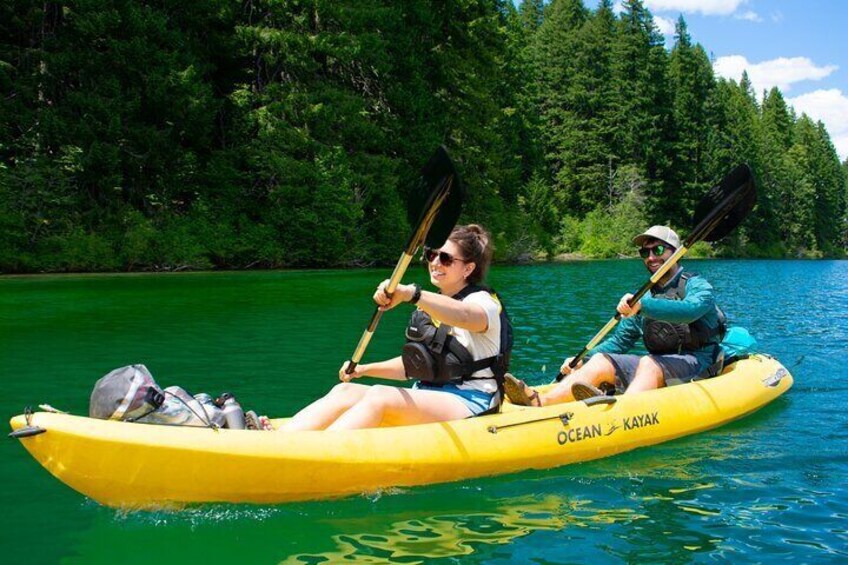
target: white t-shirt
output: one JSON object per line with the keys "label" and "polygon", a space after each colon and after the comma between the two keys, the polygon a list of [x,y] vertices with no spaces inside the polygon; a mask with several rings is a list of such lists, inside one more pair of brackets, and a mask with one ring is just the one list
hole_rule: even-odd
{"label": "white t-shirt", "polygon": [[[480,305],[487,316],[488,324],[485,332],[472,332],[466,329],[454,327],[452,333],[461,344],[466,347],[475,361],[497,355],[500,350],[501,323],[500,318],[501,305],[492,295],[485,291],[477,291],[465,297],[462,302]],[[476,379],[464,381],[457,386],[462,389],[477,390],[491,394],[497,392],[497,384],[494,378],[488,379]],[[490,368],[475,372],[472,376],[495,376]]]}

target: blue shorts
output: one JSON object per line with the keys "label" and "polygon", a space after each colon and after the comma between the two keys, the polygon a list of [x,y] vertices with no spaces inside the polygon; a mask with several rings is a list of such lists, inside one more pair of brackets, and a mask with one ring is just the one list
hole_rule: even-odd
{"label": "blue shorts", "polygon": [[470,389],[461,389],[457,385],[450,383],[442,385],[433,385],[418,380],[411,388],[415,389],[442,392],[454,395],[468,408],[473,416],[477,416],[494,407],[494,401],[495,393],[487,393],[482,391]]}
{"label": "blue shorts", "polygon": [[[702,367],[696,356],[692,354],[666,354],[662,355],[647,355],[660,366],[663,372],[663,378],[667,382],[671,379],[676,379],[684,383],[689,382],[701,373]],[[601,353],[611,362],[615,369],[616,379],[616,388],[620,391],[626,390],[634,378],[639,361],[642,355],[630,354]]]}

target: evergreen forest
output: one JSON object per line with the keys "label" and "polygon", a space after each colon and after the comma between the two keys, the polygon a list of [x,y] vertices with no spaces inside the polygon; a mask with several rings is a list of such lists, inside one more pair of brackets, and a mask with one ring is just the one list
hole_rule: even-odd
{"label": "evergreen forest", "polygon": [[687,235],[696,202],[727,172],[741,162],[749,163],[758,177],[759,202],[742,226],[718,245],[699,244],[692,252],[705,256],[764,257],[844,257],[848,248],[848,162],[841,163],[824,125],[794,112],[778,89],[755,93],[746,75],[737,82],[715,76],[707,48],[692,39],[681,16],[670,48],[641,0],[625,0],[619,13],[608,0],[590,9],[580,0],[430,0],[6,0],[0,4],[0,273],[357,266],[394,263],[410,230],[407,210],[413,178],[439,143],[448,147],[469,193],[462,220],[484,224],[494,233],[498,259],[509,261],[571,256],[602,257],[634,256],[631,237],[653,223],[668,223]]}

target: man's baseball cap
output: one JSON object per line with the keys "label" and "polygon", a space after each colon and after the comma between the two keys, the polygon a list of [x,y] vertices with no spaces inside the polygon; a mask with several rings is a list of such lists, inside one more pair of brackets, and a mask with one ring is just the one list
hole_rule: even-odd
{"label": "man's baseball cap", "polygon": [[641,247],[649,239],[655,239],[666,243],[675,249],[680,248],[681,244],[679,237],[675,231],[666,226],[655,225],[633,239],[634,244]]}

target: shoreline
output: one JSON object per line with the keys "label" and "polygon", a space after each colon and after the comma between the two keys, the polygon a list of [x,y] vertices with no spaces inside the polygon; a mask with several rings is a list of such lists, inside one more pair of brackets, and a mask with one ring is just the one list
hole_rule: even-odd
{"label": "shoreline", "polygon": [[[188,267],[173,269],[161,269],[122,271],[51,271],[20,273],[0,273],[0,280],[42,277],[86,277],[109,276],[138,276],[155,274],[172,276],[220,273],[285,272],[305,272],[348,271],[390,268],[394,265],[386,263],[366,266],[302,267],[245,268],[217,269],[195,269]],[[494,266],[528,266],[565,263],[575,263],[593,261],[610,261],[637,260],[639,256],[599,257],[588,256],[578,253],[563,253],[548,259],[541,259],[530,257],[523,257],[511,260],[493,261]],[[715,260],[719,261],[732,260],[763,261],[848,261],[848,256],[834,257],[750,257],[740,256],[736,257],[714,256],[686,256],[685,261],[699,260]]]}

